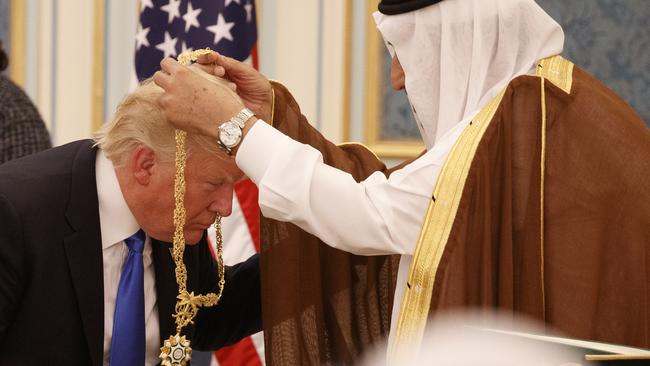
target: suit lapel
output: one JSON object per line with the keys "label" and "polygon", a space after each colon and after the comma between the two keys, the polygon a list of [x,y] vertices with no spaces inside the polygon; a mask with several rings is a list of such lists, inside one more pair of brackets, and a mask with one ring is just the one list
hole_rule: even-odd
{"label": "suit lapel", "polygon": [[[176,325],[172,316],[175,310],[176,298],[178,294],[178,286],[176,282],[175,271],[175,265],[171,253],[172,244],[152,239],[152,249],[155,272],[161,342],[176,334]],[[200,245],[207,246],[207,233],[204,233],[204,237],[198,246],[188,246],[185,248],[184,259],[187,271],[187,285],[188,291],[200,292],[199,290],[198,261],[198,249]],[[182,333],[192,340],[194,333],[194,324],[189,324],[184,328]]]}
{"label": "suit lapel", "polygon": [[162,343],[171,336],[175,334],[175,324],[172,318],[174,310],[178,288],[175,277],[174,266],[170,250],[171,244],[152,239],[152,250],[155,274],[159,320],[160,338]]}
{"label": "suit lapel", "polygon": [[87,141],[82,144],[73,162],[71,178],[71,192],[69,204],[66,210],[66,217],[74,232],[64,239],[64,244],[71,277],[75,291],[80,314],[87,342],[89,354],[94,365],[101,366],[103,356],[103,335],[104,313],[103,286],[103,264],[101,238],[95,175],[95,165],[96,149],[92,148],[92,141]]}

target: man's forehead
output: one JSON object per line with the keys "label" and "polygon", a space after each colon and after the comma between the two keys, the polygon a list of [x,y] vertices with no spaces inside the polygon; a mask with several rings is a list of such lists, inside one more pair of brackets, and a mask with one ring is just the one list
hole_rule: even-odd
{"label": "man's forehead", "polygon": [[234,180],[238,180],[243,174],[236,164],[234,158],[220,154],[211,153],[203,151],[199,152],[195,152],[195,153],[188,155],[188,162],[191,162],[199,176],[209,178],[226,178]]}

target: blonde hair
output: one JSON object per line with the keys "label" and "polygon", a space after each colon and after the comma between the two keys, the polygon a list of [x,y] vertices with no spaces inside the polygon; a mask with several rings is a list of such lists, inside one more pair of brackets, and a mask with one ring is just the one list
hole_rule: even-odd
{"label": "blonde hair", "polygon": [[[108,158],[117,166],[122,165],[126,160],[130,152],[139,144],[143,144],[151,148],[162,161],[169,162],[174,161],[175,149],[175,129],[167,120],[158,103],[158,99],[163,93],[163,89],[158,86],[149,78],[141,83],[135,91],[125,97],[118,106],[111,121],[103,125],[101,129],[94,134],[95,145],[102,149]],[[220,151],[216,139],[197,134],[188,133],[186,143],[189,155],[192,149],[199,148],[216,155]],[[215,77],[204,72],[198,68],[192,67],[191,69],[210,80],[216,82]]]}

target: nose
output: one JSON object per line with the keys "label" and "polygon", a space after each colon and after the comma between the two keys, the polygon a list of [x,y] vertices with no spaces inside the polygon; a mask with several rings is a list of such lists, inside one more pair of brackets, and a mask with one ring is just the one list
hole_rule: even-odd
{"label": "nose", "polygon": [[225,184],[223,188],[217,190],[212,196],[210,205],[208,206],[208,210],[221,216],[224,217],[231,215],[232,211],[233,185],[231,184]]}
{"label": "nose", "polygon": [[397,91],[401,90],[405,88],[405,74],[400,62],[396,54],[392,59],[391,66],[391,85],[393,89]]}

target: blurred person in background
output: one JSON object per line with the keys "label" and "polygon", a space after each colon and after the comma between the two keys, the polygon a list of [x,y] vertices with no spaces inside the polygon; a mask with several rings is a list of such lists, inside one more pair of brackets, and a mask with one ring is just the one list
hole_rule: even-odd
{"label": "blurred person in background", "polygon": [[[52,147],[50,137],[45,125],[37,109],[23,90],[3,74],[0,74],[0,164],[24,156]],[[0,43],[0,72],[4,71],[9,64],[9,60]]]}

